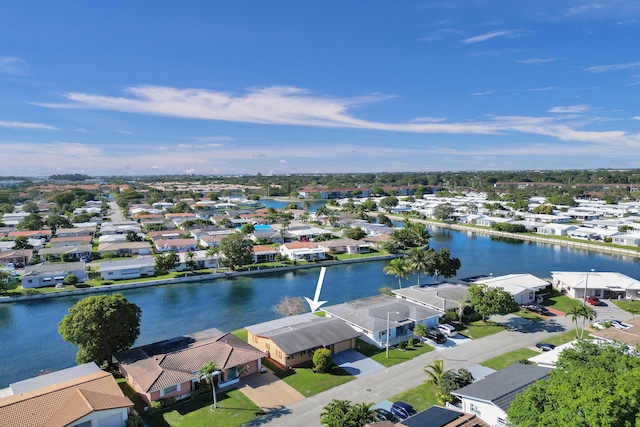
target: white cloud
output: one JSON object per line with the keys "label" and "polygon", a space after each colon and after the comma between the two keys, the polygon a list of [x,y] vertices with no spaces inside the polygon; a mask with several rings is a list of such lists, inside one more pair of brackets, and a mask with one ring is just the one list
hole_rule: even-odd
{"label": "white cloud", "polygon": [[189,168],[184,171],[185,174],[192,174],[196,173],[196,169],[194,168]]}
{"label": "white cloud", "polygon": [[436,123],[443,122],[447,119],[440,117],[418,117],[420,118],[415,118],[410,121],[413,123]]}
{"label": "white cloud", "polygon": [[7,74],[21,75],[26,73],[29,67],[28,62],[23,59],[15,57],[0,57],[0,72]]}
{"label": "white cloud", "polygon": [[6,121],[0,121],[0,127],[10,128],[17,129],[23,129],[46,130],[59,130],[56,127],[48,125],[37,123],[26,122]]}
{"label": "white cloud", "polygon": [[462,35],[462,31],[450,28],[442,28],[444,29],[439,29],[426,36],[422,38],[418,39],[418,41],[422,41],[431,42],[438,41],[448,37],[448,36],[455,35],[459,36]]}
{"label": "white cloud", "polygon": [[496,31],[483,34],[468,38],[462,40],[461,42],[464,44],[472,44],[482,42],[498,37],[510,37],[515,35],[518,31],[506,30],[502,30],[500,31]]}
{"label": "white cloud", "polygon": [[640,120],[640,116],[636,116],[631,119],[635,120]]}
{"label": "white cloud", "polygon": [[588,72],[595,73],[601,73],[609,71],[621,70],[630,69],[635,69],[640,68],[640,61],[635,62],[618,64],[602,65],[588,67],[583,70]]}
{"label": "white cloud", "polygon": [[494,93],[496,93],[496,91],[492,90],[486,90],[488,91],[476,92],[469,94],[472,96],[485,96],[490,95]]}
{"label": "white cloud", "polygon": [[280,162],[278,163],[286,165],[289,163],[285,160],[283,159],[278,161]]}
{"label": "white cloud", "polygon": [[590,106],[588,105],[574,105],[572,106],[557,106],[552,108],[548,110],[548,112],[553,113],[581,113],[586,112],[590,110]]}
{"label": "white cloud", "polygon": [[557,60],[557,58],[551,57],[543,57],[545,58],[537,57],[533,57],[529,58],[520,60],[514,60],[514,62],[519,63],[531,65],[539,65],[543,64]]}

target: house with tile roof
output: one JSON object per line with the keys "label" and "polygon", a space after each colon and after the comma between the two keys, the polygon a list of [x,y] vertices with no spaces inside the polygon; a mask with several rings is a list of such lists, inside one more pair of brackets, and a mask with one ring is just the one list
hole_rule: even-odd
{"label": "house with tile roof", "polygon": [[367,242],[346,238],[317,242],[317,246],[326,248],[329,252],[334,253],[341,253],[354,254],[369,253],[371,250],[371,244]]}
{"label": "house with tile roof", "polygon": [[156,252],[183,252],[194,251],[198,249],[197,242],[195,238],[180,238],[176,239],[168,239],[166,240],[162,239],[154,241]]}
{"label": "house with tile roof", "polygon": [[507,410],[518,394],[522,393],[525,389],[536,382],[545,378],[553,369],[536,366],[516,363],[489,375],[482,379],[450,393],[460,399],[460,410],[476,415],[488,424],[494,426],[507,426]]}
{"label": "house with tile roof", "polygon": [[328,348],[333,354],[355,348],[356,340],[361,334],[351,328],[342,321],[334,318],[320,317],[312,313],[306,313],[301,315],[291,316],[246,327],[249,344],[262,351],[268,352],[269,358],[284,367],[292,367],[311,361],[315,350],[322,348]]}
{"label": "house with tile roof", "polygon": [[145,241],[139,242],[130,242],[117,242],[109,243],[111,242],[100,243],[97,249],[101,256],[110,253],[117,256],[128,255],[148,255],[152,253],[152,251],[150,243]]}
{"label": "house with tile roof", "polygon": [[33,258],[33,251],[30,249],[19,249],[15,250],[0,251],[0,265],[6,265],[9,263],[14,263],[23,262],[25,265],[30,263]]}
{"label": "house with tile roof", "polygon": [[166,398],[184,398],[202,385],[197,373],[205,363],[214,362],[220,369],[220,374],[215,379],[218,387],[223,388],[237,383],[241,377],[257,373],[262,369],[261,359],[267,355],[229,333],[223,333],[214,329],[187,336],[183,336],[117,353],[113,356],[119,362],[119,370],[130,385],[147,403]]}
{"label": "house with tile roof", "polygon": [[100,370],[94,362],[47,374],[12,384],[6,389],[0,390],[0,424],[7,427],[81,426],[120,427],[126,426],[129,410],[134,405],[123,393],[111,374]]}

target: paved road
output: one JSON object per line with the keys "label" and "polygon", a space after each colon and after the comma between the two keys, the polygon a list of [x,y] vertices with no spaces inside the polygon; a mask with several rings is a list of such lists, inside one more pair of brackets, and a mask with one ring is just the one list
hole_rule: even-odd
{"label": "paved road", "polygon": [[112,222],[115,223],[124,222],[123,213],[120,208],[117,204],[116,202],[108,202],[109,208],[110,206],[111,212],[110,217]]}
{"label": "paved road", "polygon": [[[555,316],[544,322],[531,323],[527,325],[515,325],[512,329],[479,340],[468,340],[454,347],[444,347],[390,368],[365,375],[353,381],[275,411],[269,420],[260,420],[247,425],[252,426],[265,425],[291,427],[308,426],[319,426],[319,418],[323,408],[331,399],[344,399],[356,402],[364,401],[374,403],[384,401],[392,396],[421,384],[426,377],[422,368],[437,359],[444,359],[446,369],[467,368],[502,354],[525,347],[532,347],[538,342],[547,340],[550,336],[576,328],[569,317]],[[606,317],[617,317],[623,320],[629,318],[629,314],[618,309],[612,316],[613,309],[608,308]]]}

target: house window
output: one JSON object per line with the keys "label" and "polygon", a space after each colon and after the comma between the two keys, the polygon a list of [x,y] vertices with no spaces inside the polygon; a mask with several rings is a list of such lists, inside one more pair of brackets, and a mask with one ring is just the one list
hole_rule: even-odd
{"label": "house window", "polygon": [[471,403],[470,406],[470,412],[476,415],[481,416],[481,412],[480,410],[475,404]]}
{"label": "house window", "polygon": [[265,347],[266,349],[270,349],[270,344],[269,343],[265,343]]}
{"label": "house window", "polygon": [[164,395],[166,395],[174,392],[178,390],[178,389],[177,385],[172,385],[174,386],[170,386],[163,389]]}
{"label": "house window", "polygon": [[81,423],[75,424],[74,424],[70,427],[91,427],[91,420],[87,420],[87,421]]}
{"label": "house window", "polygon": [[109,276],[113,275],[113,272],[108,272],[108,274]]}

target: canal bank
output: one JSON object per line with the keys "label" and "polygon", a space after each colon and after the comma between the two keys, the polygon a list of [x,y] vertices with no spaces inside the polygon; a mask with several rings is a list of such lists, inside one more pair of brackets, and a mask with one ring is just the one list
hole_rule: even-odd
{"label": "canal bank", "polygon": [[141,281],[129,283],[106,285],[53,292],[29,295],[9,296],[0,297],[0,303],[9,303],[25,301],[41,300],[53,298],[76,296],[80,295],[122,291],[123,290],[175,284],[210,281],[220,279],[227,279],[240,276],[252,276],[315,268],[323,266],[327,267],[330,266],[387,260],[402,256],[401,254],[384,255],[344,260],[324,261],[317,263],[292,266],[276,266],[269,268],[251,267],[245,271],[192,275],[187,274],[183,277]]}

